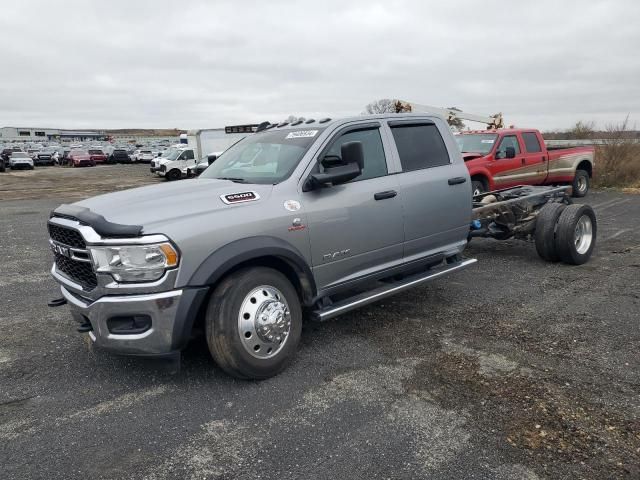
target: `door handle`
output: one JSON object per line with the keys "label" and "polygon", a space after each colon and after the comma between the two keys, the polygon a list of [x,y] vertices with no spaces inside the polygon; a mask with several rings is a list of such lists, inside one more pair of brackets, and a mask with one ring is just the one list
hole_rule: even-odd
{"label": "door handle", "polygon": [[374,199],[376,200],[380,200],[392,198],[396,196],[397,196],[397,192],[394,190],[388,190],[390,191],[386,191],[375,193],[374,195]]}
{"label": "door handle", "polygon": [[526,162],[525,158],[522,158],[521,160],[521,164],[524,165],[526,164]]}
{"label": "door handle", "polygon": [[461,184],[466,182],[466,177],[456,177],[448,179],[448,184],[450,185],[454,185]]}

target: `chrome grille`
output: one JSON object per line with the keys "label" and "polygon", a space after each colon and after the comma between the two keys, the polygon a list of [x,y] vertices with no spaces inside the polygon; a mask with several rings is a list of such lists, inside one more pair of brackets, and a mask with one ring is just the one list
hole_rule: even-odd
{"label": "chrome grille", "polygon": [[[84,290],[90,291],[97,286],[97,278],[87,252],[86,261],[80,261],[65,255],[65,249],[53,249],[55,261],[56,269],[74,282],[82,286]],[[86,244],[81,234],[77,231],[72,229],[49,223],[48,227],[51,239],[55,242],[64,246],[76,249],[86,249]],[[84,252],[78,252],[74,255],[77,255]]]}

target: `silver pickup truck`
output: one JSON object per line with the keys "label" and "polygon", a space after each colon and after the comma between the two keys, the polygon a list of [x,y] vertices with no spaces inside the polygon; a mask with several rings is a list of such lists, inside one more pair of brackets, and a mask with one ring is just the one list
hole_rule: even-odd
{"label": "silver pickup truck", "polygon": [[[262,125],[259,130],[228,149],[196,180],[151,186],[99,196],[53,210],[48,225],[51,246],[55,259],[51,274],[60,284],[63,297],[52,301],[51,306],[68,304],[80,327],[99,346],[121,354],[175,356],[185,346],[196,328],[204,329],[211,354],[221,369],[240,378],[267,378],[283,370],[297,349],[304,315],[323,321],[416,285],[467,267],[476,261],[460,257],[471,236],[494,236],[502,224],[491,204],[513,203],[514,194],[472,199],[469,174],[446,122],[439,117],[417,114],[392,114],[341,119]],[[564,222],[576,223],[586,215],[592,228],[587,251],[563,253],[570,263],[582,263],[591,253],[595,238],[595,217],[582,211]],[[532,218],[521,215],[511,227],[513,236],[532,234],[523,225]],[[547,217],[558,223],[565,195]],[[555,189],[532,207],[534,214],[557,193]],[[487,214],[474,218],[474,205]],[[532,193],[516,193],[528,202]],[[553,240],[543,248],[554,250]],[[573,236],[566,244],[577,244]]]}

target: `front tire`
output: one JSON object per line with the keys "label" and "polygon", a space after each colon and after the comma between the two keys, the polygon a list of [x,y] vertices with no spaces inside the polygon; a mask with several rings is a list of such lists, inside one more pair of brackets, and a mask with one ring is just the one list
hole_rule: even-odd
{"label": "front tire", "polygon": [[572,196],[578,198],[584,197],[587,193],[589,189],[590,185],[590,180],[588,172],[581,170],[576,170],[576,171],[572,186]]}
{"label": "front tire", "polygon": [[178,169],[174,169],[167,172],[165,176],[168,181],[173,181],[181,179],[181,173]]}
{"label": "front tire", "polygon": [[488,190],[484,182],[480,180],[472,180],[472,194],[474,197],[483,193],[487,192]]}
{"label": "front tire", "polygon": [[243,379],[266,379],[279,373],[289,364],[297,349],[301,334],[302,324],[302,312],[298,294],[291,283],[281,272],[265,267],[250,267],[232,273],[219,284],[211,296],[207,310],[205,326],[207,342],[212,356],[219,367],[232,376]]}

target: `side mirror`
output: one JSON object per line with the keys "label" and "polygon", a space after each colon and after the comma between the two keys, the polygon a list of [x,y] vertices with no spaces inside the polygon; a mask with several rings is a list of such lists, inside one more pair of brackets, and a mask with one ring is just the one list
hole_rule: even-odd
{"label": "side mirror", "polygon": [[510,159],[515,158],[516,153],[514,147],[508,146],[510,147],[506,147],[505,152],[505,158]]}
{"label": "side mirror", "polygon": [[309,191],[329,184],[336,185],[345,183],[361,175],[364,163],[364,159],[362,143],[357,141],[344,143],[341,148],[341,152],[342,164],[330,167],[325,167],[324,172],[312,173],[309,178],[305,183],[302,191]]}
{"label": "side mirror", "polygon": [[217,156],[215,155],[210,155],[206,158],[208,159],[208,164],[211,165],[217,158]]}

